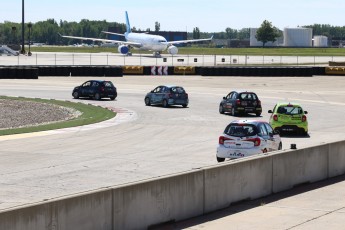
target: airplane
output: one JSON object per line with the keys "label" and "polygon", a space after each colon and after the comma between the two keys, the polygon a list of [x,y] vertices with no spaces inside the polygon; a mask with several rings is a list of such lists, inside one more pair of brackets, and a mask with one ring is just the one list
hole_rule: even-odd
{"label": "airplane", "polygon": [[66,38],[86,40],[97,41],[108,43],[118,44],[118,52],[124,55],[131,55],[130,50],[132,48],[140,50],[150,51],[154,51],[154,56],[159,57],[163,51],[167,50],[168,53],[175,56],[178,52],[178,48],[174,45],[178,44],[187,43],[199,42],[204,41],[209,41],[213,39],[213,37],[205,39],[182,40],[176,41],[167,41],[163,36],[144,33],[138,33],[132,32],[127,11],[125,12],[126,20],[126,32],[123,34],[114,33],[110,32],[102,31],[103,33],[124,36],[126,41],[122,41],[106,39],[96,38],[81,37],[61,35],[59,36]]}

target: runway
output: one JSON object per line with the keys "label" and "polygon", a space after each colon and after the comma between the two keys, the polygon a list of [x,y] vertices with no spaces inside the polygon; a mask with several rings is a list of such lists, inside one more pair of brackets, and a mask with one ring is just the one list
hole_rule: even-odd
{"label": "runway", "polygon": [[[246,89],[257,93],[262,102],[263,108],[262,120],[268,120],[269,116],[267,112],[277,101],[298,101],[308,112],[310,137],[283,137],[283,149],[289,148],[291,143],[295,143],[298,148],[344,139],[343,128],[345,124],[343,116],[345,93],[343,89],[345,78],[338,76],[320,76],[304,78],[284,77],[275,78],[263,77],[212,77],[190,76],[126,76],[122,78],[106,78],[116,85],[119,95],[116,101],[73,100],[71,94],[72,88],[94,77],[80,78],[40,78],[36,80],[0,80],[0,95],[48,98],[76,101],[114,107],[123,111],[131,111],[133,118],[115,125],[103,126],[93,129],[82,129],[60,132],[48,135],[29,135],[22,138],[0,139],[0,210],[4,211],[9,209],[52,199],[146,179],[153,178],[217,164],[215,155],[219,136],[229,122],[239,118],[219,114],[218,107],[221,98],[233,89]],[[157,106],[148,107],[144,105],[144,95],[159,84],[173,84],[182,85],[189,95],[190,103],[188,108],[174,107],[168,109]]]}

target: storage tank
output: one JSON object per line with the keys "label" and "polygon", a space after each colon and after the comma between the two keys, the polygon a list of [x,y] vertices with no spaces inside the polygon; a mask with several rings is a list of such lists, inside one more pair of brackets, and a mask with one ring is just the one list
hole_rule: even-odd
{"label": "storage tank", "polygon": [[[257,40],[256,37],[256,35],[258,28],[250,28],[250,46],[253,47],[262,47],[263,45],[263,43],[262,42]],[[278,46],[278,45],[277,41],[273,43],[272,42],[268,42],[264,45],[267,46]]]}
{"label": "storage tank", "polygon": [[311,47],[312,45],[312,29],[310,28],[285,28],[284,31],[284,46],[289,47]]}
{"label": "storage tank", "polygon": [[313,46],[316,47],[328,47],[328,37],[324,36],[314,36],[313,42],[314,40]]}

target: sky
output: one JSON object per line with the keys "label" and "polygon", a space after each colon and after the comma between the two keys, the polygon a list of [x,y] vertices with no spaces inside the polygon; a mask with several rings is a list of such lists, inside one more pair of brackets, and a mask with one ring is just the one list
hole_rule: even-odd
{"label": "sky", "polygon": [[[288,0],[282,1],[274,0],[252,0],[242,1],[220,0],[124,0],[99,0],[95,1],[69,0],[48,1],[38,0],[25,0],[25,21],[34,23],[38,21],[43,21],[52,18],[59,22],[60,20],[73,21],[78,22],[83,19],[96,20],[105,20],[109,22],[114,22],[125,23],[125,11],[128,11],[131,26],[143,30],[149,29],[154,30],[155,26],[155,22],[159,22],[161,31],[183,31],[192,32],[194,27],[198,27],[201,32],[219,32],[224,31],[228,27],[233,29],[252,28],[260,27],[261,23],[265,20],[267,20],[280,29],[316,24],[329,24],[335,26],[345,26],[344,14],[345,14],[345,0]],[[8,21],[15,22],[22,22],[22,0],[2,0],[1,5],[0,22]]]}

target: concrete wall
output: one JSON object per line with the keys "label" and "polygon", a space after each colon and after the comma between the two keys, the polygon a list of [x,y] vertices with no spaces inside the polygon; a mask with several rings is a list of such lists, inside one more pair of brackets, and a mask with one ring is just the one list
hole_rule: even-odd
{"label": "concrete wall", "polygon": [[178,221],[227,207],[235,202],[254,199],[289,189],[300,184],[314,182],[340,175],[345,174],[345,141],[302,149],[280,151],[273,154],[259,155],[245,159],[241,159],[185,173],[160,178],[97,191],[91,193],[67,198],[0,212],[0,230],[44,230],[48,229],[61,230],[68,229],[79,230],[98,229],[102,230],[125,229],[145,229],[149,226],[170,221]]}

